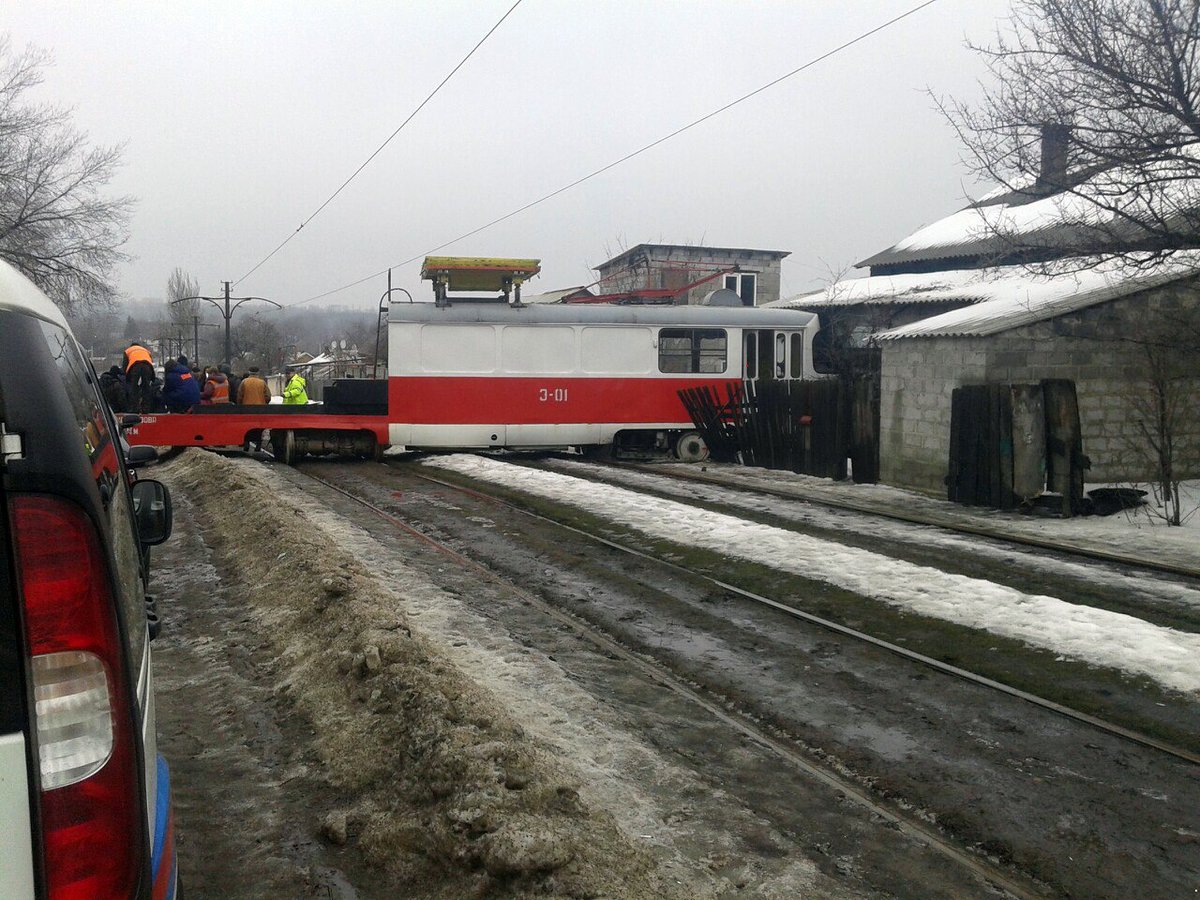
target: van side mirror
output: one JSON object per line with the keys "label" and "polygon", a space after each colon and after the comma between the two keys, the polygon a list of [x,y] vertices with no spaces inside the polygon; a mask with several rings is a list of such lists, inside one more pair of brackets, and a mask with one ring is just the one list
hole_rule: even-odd
{"label": "van side mirror", "polygon": [[131,468],[136,468],[158,460],[158,453],[155,447],[145,445],[129,446],[125,453],[126,463]]}
{"label": "van side mirror", "polygon": [[140,543],[146,547],[161,544],[170,537],[172,529],[172,507],[169,493],[165,485],[160,482],[152,480],[139,480],[132,485],[133,509]]}

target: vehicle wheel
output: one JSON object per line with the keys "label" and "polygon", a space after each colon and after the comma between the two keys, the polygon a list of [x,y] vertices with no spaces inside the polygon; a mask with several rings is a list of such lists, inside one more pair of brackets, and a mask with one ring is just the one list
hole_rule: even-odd
{"label": "vehicle wheel", "polygon": [[292,430],[288,429],[272,433],[271,440],[272,453],[276,459],[285,464],[291,466],[295,464],[296,456],[294,434]]}
{"label": "vehicle wheel", "polygon": [[708,458],[709,450],[702,436],[698,432],[690,431],[680,436],[676,442],[674,450],[676,457],[682,461],[691,463],[700,462]]}

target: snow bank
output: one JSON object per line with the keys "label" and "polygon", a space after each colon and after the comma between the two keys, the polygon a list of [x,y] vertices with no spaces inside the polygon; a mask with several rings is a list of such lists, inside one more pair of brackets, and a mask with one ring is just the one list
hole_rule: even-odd
{"label": "snow bank", "polygon": [[224,569],[236,573],[248,613],[276,661],[270,665],[277,694],[309,717],[320,775],[337,788],[343,806],[336,810],[313,810],[312,831],[336,832],[404,886],[405,897],[532,896],[680,897],[696,895],[659,877],[647,853],[633,846],[606,812],[591,809],[579,798],[579,779],[571,765],[533,742],[489,691],[473,681],[403,611],[406,601],[347,553],[293,491],[267,468],[192,450],[158,471],[173,486],[186,489],[201,517],[201,524]]}
{"label": "snow bank", "polygon": [[918,613],[1001,635],[1081,661],[1149,677],[1170,689],[1200,693],[1200,636],[1151,624],[1132,616],[1074,604],[1049,596],[1028,594],[985,580],[944,572],[840,544],[567,475],[521,467],[478,456],[456,455],[429,460],[424,463],[577,507],[610,520],[623,523],[653,537],[729,555],[830,584]]}

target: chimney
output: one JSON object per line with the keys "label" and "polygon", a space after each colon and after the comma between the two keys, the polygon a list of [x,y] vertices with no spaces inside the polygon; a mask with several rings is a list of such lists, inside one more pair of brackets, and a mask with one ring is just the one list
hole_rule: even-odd
{"label": "chimney", "polygon": [[1039,193],[1048,194],[1058,192],[1067,184],[1067,175],[1071,126],[1063,123],[1042,123],[1041,128],[1041,158],[1040,169],[1035,187]]}

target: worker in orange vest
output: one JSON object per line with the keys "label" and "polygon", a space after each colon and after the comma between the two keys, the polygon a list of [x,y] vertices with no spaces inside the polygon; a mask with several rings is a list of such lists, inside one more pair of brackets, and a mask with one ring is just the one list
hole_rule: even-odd
{"label": "worker in orange vest", "polygon": [[142,413],[151,411],[153,400],[153,387],[156,377],[150,351],[137,342],[132,342],[124,352],[126,380],[136,412]]}
{"label": "worker in orange vest", "polygon": [[201,394],[201,405],[210,405],[229,404],[231,400],[228,379],[223,372],[217,370],[210,373]]}

